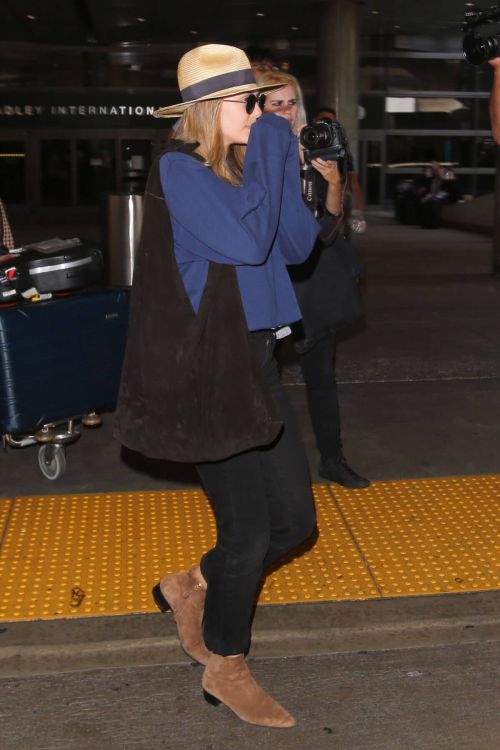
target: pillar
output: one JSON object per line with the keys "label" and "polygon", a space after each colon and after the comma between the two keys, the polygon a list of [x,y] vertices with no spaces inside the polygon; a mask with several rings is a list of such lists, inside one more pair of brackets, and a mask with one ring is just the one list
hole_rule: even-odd
{"label": "pillar", "polygon": [[346,130],[353,155],[357,161],[358,141],[358,82],[360,62],[359,57],[359,40],[358,17],[360,5],[359,0],[325,0],[321,8],[319,41],[318,80],[317,106],[332,106],[336,109],[339,120]]}
{"label": "pillar", "polygon": [[492,251],[492,271],[496,274],[500,274],[500,144],[496,148],[496,185],[494,203],[494,215],[493,219],[494,223],[494,231]]}

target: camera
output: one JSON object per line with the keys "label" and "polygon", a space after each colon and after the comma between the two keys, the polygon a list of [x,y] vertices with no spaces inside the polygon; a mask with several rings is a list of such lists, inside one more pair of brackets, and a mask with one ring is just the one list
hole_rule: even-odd
{"label": "camera", "polygon": [[467,7],[464,14],[464,22],[461,30],[466,33],[463,42],[463,53],[466,60],[473,65],[479,65],[500,55],[500,33],[482,36],[478,31],[478,27],[500,22],[500,4],[495,4],[484,10],[476,6]]}
{"label": "camera", "polygon": [[345,156],[346,150],[347,140],[341,125],[337,122],[329,118],[325,118],[303,128],[300,134],[300,141],[304,148],[304,157],[306,164],[310,164],[312,159],[319,158],[336,161]]}

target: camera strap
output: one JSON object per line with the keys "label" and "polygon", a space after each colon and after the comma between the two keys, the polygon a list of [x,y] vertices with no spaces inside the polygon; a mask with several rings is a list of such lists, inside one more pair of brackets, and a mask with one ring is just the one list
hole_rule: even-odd
{"label": "camera strap", "polygon": [[304,200],[309,207],[315,210],[318,204],[316,184],[315,175],[315,171],[311,164],[304,164],[302,171],[303,195]]}

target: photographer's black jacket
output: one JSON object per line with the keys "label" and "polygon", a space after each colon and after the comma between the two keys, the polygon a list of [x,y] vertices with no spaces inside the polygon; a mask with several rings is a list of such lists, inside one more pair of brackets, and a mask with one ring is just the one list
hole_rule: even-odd
{"label": "photographer's black jacket", "polygon": [[363,316],[363,304],[358,285],[359,278],[361,274],[361,266],[354,254],[350,241],[345,235],[342,217],[333,216],[324,209],[328,184],[317,172],[315,193],[322,216],[320,220],[320,234],[312,252],[304,263],[290,267],[290,273],[303,318],[294,328],[295,347],[298,353],[305,352],[324,336],[350,322],[357,320]]}

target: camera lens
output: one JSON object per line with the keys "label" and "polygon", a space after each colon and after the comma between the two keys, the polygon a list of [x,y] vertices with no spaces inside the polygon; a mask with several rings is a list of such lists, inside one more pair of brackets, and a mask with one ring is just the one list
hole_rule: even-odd
{"label": "camera lens", "polygon": [[492,36],[486,39],[485,43],[487,51],[487,60],[489,60],[500,55],[500,44],[499,46],[500,39],[498,35]]}
{"label": "camera lens", "polygon": [[301,142],[304,147],[312,150],[324,147],[327,147],[331,145],[331,136],[330,129],[326,123],[321,122],[310,126],[305,127],[301,132],[300,137]]}
{"label": "camera lens", "polygon": [[310,149],[315,147],[318,140],[316,128],[313,126],[307,126],[301,131],[300,138],[302,145],[306,148]]}
{"label": "camera lens", "polygon": [[478,36],[472,34],[465,36],[463,43],[463,53],[468,62],[474,65],[479,65],[491,59],[500,55],[499,35],[491,36],[484,39]]}

